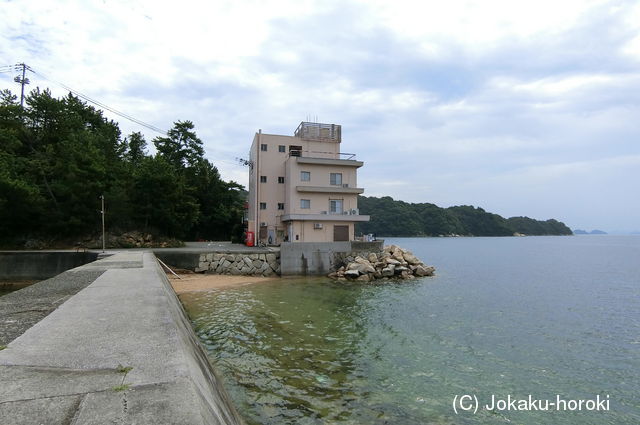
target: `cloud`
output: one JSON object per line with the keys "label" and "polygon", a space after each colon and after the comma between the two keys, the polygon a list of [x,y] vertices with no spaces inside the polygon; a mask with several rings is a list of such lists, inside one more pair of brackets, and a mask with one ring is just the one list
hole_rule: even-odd
{"label": "cloud", "polygon": [[[536,215],[540,218],[558,217],[584,227],[640,228],[635,214],[605,212],[600,204],[615,205],[622,211],[637,211],[640,202],[625,195],[631,181],[640,180],[640,170],[624,160],[640,154],[637,144],[640,77],[636,67],[640,56],[640,6],[631,1],[581,0],[524,2],[488,1],[417,2],[413,1],[184,1],[179,4],[144,1],[61,1],[54,3],[35,0],[26,3],[4,2],[0,33],[0,66],[24,61],[40,73],[159,128],[169,128],[176,119],[192,119],[210,157],[225,177],[247,184],[247,169],[235,164],[234,157],[246,157],[254,133],[259,129],[269,133],[290,134],[307,115],[344,126],[342,149],[365,161],[358,177],[367,194],[388,195],[409,201],[443,204],[474,204],[509,215]],[[124,134],[142,130],[149,141],[157,134],[107,113],[119,122]],[[58,96],[65,91],[37,75],[31,75],[33,86],[51,86]],[[10,74],[0,74],[2,86],[16,88]]]}

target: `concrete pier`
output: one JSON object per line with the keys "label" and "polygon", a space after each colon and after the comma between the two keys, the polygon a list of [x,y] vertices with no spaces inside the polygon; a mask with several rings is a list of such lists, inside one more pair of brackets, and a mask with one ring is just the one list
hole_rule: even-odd
{"label": "concrete pier", "polygon": [[2,423],[13,424],[243,424],[210,365],[174,292],[152,253],[127,251],[65,272],[96,276],[95,280],[7,345],[0,353],[0,416]]}

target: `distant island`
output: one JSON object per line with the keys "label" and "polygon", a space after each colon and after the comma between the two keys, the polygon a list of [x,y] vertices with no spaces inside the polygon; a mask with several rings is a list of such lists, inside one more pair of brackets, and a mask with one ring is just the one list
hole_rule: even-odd
{"label": "distant island", "polygon": [[358,203],[360,214],[371,216],[371,221],[359,223],[356,232],[367,234],[371,233],[376,235],[408,237],[415,236],[509,236],[532,235],[573,235],[572,231],[565,224],[554,219],[543,221],[537,220],[527,217],[512,217],[507,219],[497,214],[487,212],[482,208],[471,206],[457,206],[442,208],[430,203],[412,203],[396,200],[388,196],[379,198],[373,197],[359,196]]}
{"label": "distant island", "polygon": [[605,235],[608,233],[606,232],[601,230],[595,229],[589,232],[581,229],[576,229],[572,232],[576,235]]}

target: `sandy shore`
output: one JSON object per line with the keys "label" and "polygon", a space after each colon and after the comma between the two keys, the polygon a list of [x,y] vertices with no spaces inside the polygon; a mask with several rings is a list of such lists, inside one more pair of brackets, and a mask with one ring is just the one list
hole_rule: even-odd
{"label": "sandy shore", "polygon": [[212,289],[218,289],[238,287],[246,285],[255,284],[280,279],[276,277],[236,276],[230,275],[200,274],[181,274],[179,279],[172,275],[167,275],[175,292],[178,294],[189,292],[206,291]]}

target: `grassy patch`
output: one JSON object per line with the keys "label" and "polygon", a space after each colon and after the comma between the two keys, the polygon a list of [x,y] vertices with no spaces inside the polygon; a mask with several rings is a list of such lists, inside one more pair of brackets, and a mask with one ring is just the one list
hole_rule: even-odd
{"label": "grassy patch", "polygon": [[4,345],[0,345],[0,351],[6,349],[4,348],[8,348]]}
{"label": "grassy patch", "polygon": [[133,369],[133,367],[128,366],[126,367],[119,364],[117,368],[117,371],[120,373],[124,373],[125,375]]}
{"label": "grassy patch", "polygon": [[114,391],[119,392],[125,391],[129,388],[130,384],[125,384],[124,382],[128,373],[134,368],[130,366],[124,366],[120,364],[119,363],[116,369],[118,372],[123,374],[123,376],[121,384],[112,388]]}
{"label": "grassy patch", "polygon": [[112,391],[119,392],[126,391],[129,387],[131,385],[127,384],[123,384],[116,386],[112,388],[114,390]]}

